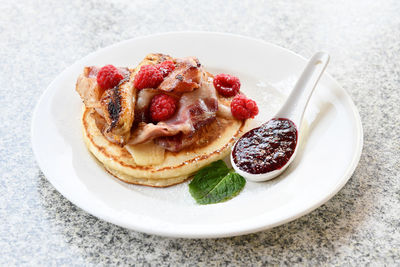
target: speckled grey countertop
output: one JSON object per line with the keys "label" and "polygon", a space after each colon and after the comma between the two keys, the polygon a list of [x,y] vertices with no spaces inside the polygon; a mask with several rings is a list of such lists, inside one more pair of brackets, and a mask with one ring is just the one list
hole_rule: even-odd
{"label": "speckled grey countertop", "polygon": [[[98,1],[56,1],[44,0],[8,1],[0,0],[0,124],[0,265],[107,265],[111,264],[164,265],[263,265],[268,264],[291,265],[400,265],[400,126],[400,2],[396,0],[314,1],[194,1]],[[262,232],[239,237],[207,240],[165,238],[131,231],[100,220],[77,208],[55,190],[39,170],[32,153],[30,142],[30,123],[33,109],[40,95],[57,74],[77,60],[95,50],[122,40],[149,34],[181,30],[202,30],[234,33],[262,39],[287,48],[308,58],[317,50],[329,51],[332,59],[328,71],[351,95],[361,115],[364,131],[364,147],[360,162],[354,174],[342,190],[328,202],[310,214],[287,224]]]}

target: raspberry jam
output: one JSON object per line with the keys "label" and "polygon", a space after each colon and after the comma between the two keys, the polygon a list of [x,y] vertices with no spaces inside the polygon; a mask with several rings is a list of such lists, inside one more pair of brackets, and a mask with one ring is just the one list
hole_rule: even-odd
{"label": "raspberry jam", "polygon": [[232,154],[234,162],[238,168],[252,174],[258,174],[265,173],[280,169],[289,161],[295,150],[297,143],[297,139],[298,133],[295,125],[291,120],[279,118],[280,119],[273,119],[250,131],[243,135],[236,144],[233,150]]}

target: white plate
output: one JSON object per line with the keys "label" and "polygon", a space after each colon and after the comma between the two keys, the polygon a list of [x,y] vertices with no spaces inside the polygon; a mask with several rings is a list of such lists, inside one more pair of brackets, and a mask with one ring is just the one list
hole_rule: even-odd
{"label": "white plate", "polygon": [[245,234],[273,227],[295,219],[317,208],[338,192],[351,176],[359,160],[362,148],[362,127],[357,110],[348,94],[327,74],[323,76],[311,100],[305,116],[308,126],[298,156],[286,172],[277,179],[262,183],[247,183],[243,191],[232,200],[218,204],[201,206],[196,204],[189,194],[187,183],[163,189],[151,188],[124,184],[107,173],[95,160],[87,150],[82,139],[80,119],[82,102],[75,90],[75,83],[84,66],[112,64],[119,66],[134,66],[149,52],[159,52],[169,54],[175,57],[197,56],[206,69],[215,74],[223,72],[237,75],[241,80],[243,92],[256,100],[260,108],[259,122],[267,121],[285,99],[306,64],[305,59],[287,50],[262,41],[228,34],[199,32],[184,32],[156,35],[125,41],[100,50],[87,56],[64,71],[51,83],[40,99],[34,113],[32,125],[32,145],[38,164],[47,178],[59,192],[76,205],[88,212],[106,221],[131,229],[152,234],[177,237],[221,237]]}

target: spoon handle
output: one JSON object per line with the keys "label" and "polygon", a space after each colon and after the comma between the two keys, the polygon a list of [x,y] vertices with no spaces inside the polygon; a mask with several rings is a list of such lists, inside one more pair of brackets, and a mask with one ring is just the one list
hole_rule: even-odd
{"label": "spoon handle", "polygon": [[275,118],[286,118],[291,120],[294,122],[298,129],[300,129],[300,125],[304,114],[305,109],[312,94],[329,61],[330,57],[327,53],[321,52],[317,52],[309,61],[307,65],[285,103],[275,116]]}

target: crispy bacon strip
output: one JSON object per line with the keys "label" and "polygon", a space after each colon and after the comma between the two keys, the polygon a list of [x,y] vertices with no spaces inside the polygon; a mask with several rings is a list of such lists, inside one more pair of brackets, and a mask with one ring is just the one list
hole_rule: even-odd
{"label": "crispy bacon strip", "polygon": [[202,70],[201,65],[198,59],[194,57],[189,57],[185,58],[176,60],[176,66],[174,70],[170,73],[158,87],[161,91],[172,92],[177,93],[190,92],[200,87],[202,76]]}
{"label": "crispy bacon strip", "polygon": [[[193,134],[199,128],[209,123],[215,119],[218,107],[218,103],[215,91],[210,82],[206,78],[200,87],[194,91],[183,94],[180,99],[178,105],[178,109],[174,116],[165,122],[160,122],[156,124],[141,122],[138,127],[134,131],[128,144],[137,144],[146,142],[160,137],[180,135],[184,136]],[[176,151],[176,148],[181,147],[176,145],[170,146],[165,142],[160,141],[159,144],[169,150]]]}
{"label": "crispy bacon strip", "polygon": [[[161,54],[149,54],[132,72],[126,68],[118,68],[127,77],[118,86],[104,91],[97,84],[96,78],[99,68],[95,67],[86,67],[78,79],[76,89],[86,106],[95,109],[101,121],[102,132],[111,142],[123,145],[128,143],[134,145],[152,140],[169,151],[178,151],[198,141],[201,132],[215,121],[219,105],[215,90],[212,85],[210,75],[203,70],[197,58],[191,57],[180,59],[174,59],[169,56]],[[158,64],[166,60],[172,60],[177,64],[175,68],[156,89],[144,89],[137,92],[133,85],[134,78],[141,66],[151,64]],[[148,117],[148,110],[150,102],[153,96],[162,92],[172,95],[179,99],[178,109],[173,117],[166,121],[155,124],[151,123]]]}
{"label": "crispy bacon strip", "polygon": [[84,103],[86,107],[100,108],[100,103],[99,101],[104,91],[98,85],[96,79],[99,68],[97,67],[91,66],[89,67],[84,67],[83,73],[78,77],[76,85],[76,90],[80,96]]}

